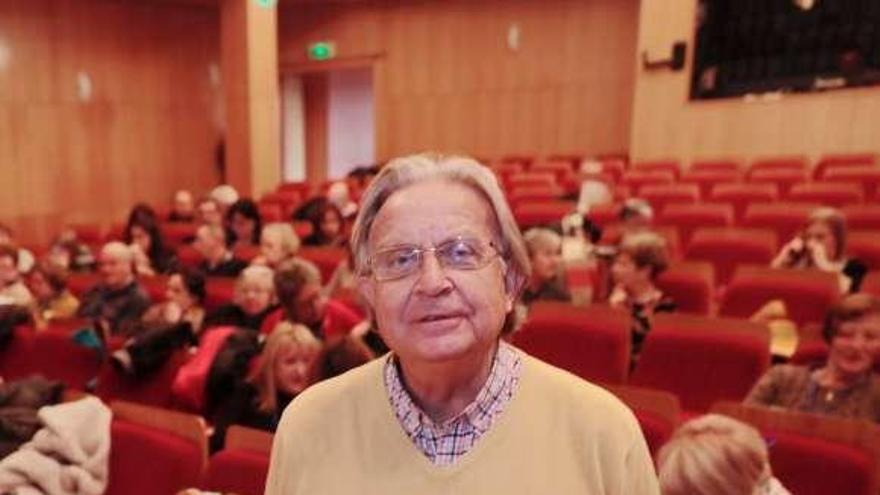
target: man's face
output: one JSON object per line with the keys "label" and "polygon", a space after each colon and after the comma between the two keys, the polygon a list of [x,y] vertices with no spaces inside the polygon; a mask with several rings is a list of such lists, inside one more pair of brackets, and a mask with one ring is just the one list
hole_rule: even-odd
{"label": "man's face", "polygon": [[218,206],[214,201],[202,201],[198,207],[199,218],[202,224],[203,223],[211,225],[222,225],[222,215]]}
{"label": "man's face", "polygon": [[[375,275],[362,276],[359,289],[372,309],[382,338],[404,363],[427,363],[486,360],[486,356],[495,346],[508,312],[512,310],[513,297],[506,289],[505,278],[506,264],[491,247],[484,250],[486,263],[475,269],[456,269],[441,264],[436,252],[425,252],[416,271],[400,278],[379,281]],[[496,222],[490,205],[479,193],[465,185],[436,179],[411,185],[392,194],[377,214],[368,241],[369,255],[405,245],[427,248],[443,245],[460,238],[467,238],[488,247],[497,240]]]}
{"label": "man's face", "polygon": [[13,257],[9,256],[0,256],[0,281],[4,285],[13,283],[20,277]]}
{"label": "man's face", "polygon": [[132,265],[130,260],[125,257],[106,249],[101,252],[99,259],[99,270],[103,281],[108,287],[117,288],[125,286],[131,281],[132,275]]}
{"label": "man's face", "polygon": [[174,201],[174,210],[177,214],[185,217],[193,215],[194,209],[192,195],[187,191],[179,191],[175,194]]}
{"label": "man's face", "polygon": [[202,226],[197,230],[195,239],[193,246],[202,256],[209,259],[213,257],[221,241],[216,238],[216,236],[212,233],[210,228],[206,226]]}

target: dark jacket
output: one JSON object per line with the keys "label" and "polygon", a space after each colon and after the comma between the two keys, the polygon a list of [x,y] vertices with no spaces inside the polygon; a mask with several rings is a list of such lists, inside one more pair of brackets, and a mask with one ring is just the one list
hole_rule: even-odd
{"label": "dark jacket", "polygon": [[134,280],[128,285],[120,289],[112,289],[101,283],[89,290],[83,297],[77,315],[81,317],[109,321],[110,329],[113,334],[127,335],[131,332],[134,325],[151,304],[149,294]]}

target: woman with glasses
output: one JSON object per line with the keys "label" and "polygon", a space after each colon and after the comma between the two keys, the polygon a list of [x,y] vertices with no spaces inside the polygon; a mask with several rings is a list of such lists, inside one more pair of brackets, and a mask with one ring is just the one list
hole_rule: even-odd
{"label": "woman with glasses", "polygon": [[514,305],[530,275],[528,255],[515,221],[491,172],[469,158],[417,155],[394,160],[383,169],[364,194],[351,241],[359,290],[369,308],[375,327],[392,352],[386,356],[305,390],[286,410],[276,434],[266,493],[271,495],[375,493],[464,494],[571,493],[658,494],[651,458],[634,417],[623,404],[601,389],[528,356],[501,339],[517,326]]}

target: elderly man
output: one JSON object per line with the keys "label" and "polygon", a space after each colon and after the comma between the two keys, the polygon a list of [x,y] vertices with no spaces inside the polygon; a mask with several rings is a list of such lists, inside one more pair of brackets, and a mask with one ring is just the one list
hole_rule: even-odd
{"label": "elderly man", "polygon": [[227,246],[227,232],[222,226],[205,224],[197,229],[194,244],[195,249],[203,256],[204,260],[200,263],[199,268],[208,276],[237,277],[248,264],[244,261],[236,258]]}
{"label": "elderly man", "polygon": [[210,197],[206,197],[199,200],[197,207],[197,219],[199,223],[203,224],[221,226],[224,224],[222,211],[219,203],[214,199]]}
{"label": "elderly man", "polygon": [[195,208],[193,196],[190,191],[182,189],[175,192],[173,199],[172,210],[168,216],[168,222],[190,223],[195,221]]}
{"label": "elderly man", "polygon": [[135,327],[135,323],[147,309],[151,302],[148,294],[134,278],[134,253],[130,247],[120,242],[111,242],[104,245],[100,253],[98,262],[101,281],[83,296],[77,316],[94,319],[106,334],[126,334]]}
{"label": "elderly man", "polygon": [[21,276],[18,270],[19,257],[19,251],[11,245],[7,244],[0,244],[0,306],[16,306],[29,307],[34,304],[34,299],[30,291],[21,280]]}
{"label": "elderly man", "polygon": [[651,458],[635,418],[625,406],[605,391],[523,353],[500,339],[515,326],[514,304],[529,275],[528,257],[516,224],[493,175],[471,159],[415,156],[395,160],[381,171],[364,196],[352,236],[352,246],[360,291],[371,310],[377,329],[392,351],[388,356],[306,390],[286,409],[276,434],[266,491],[267,495],[376,493],[461,494],[658,494]]}

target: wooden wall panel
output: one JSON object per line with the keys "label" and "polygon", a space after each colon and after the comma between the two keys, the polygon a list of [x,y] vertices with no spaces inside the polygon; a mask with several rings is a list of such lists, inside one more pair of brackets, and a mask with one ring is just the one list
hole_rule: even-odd
{"label": "wooden wall panel", "polygon": [[[219,21],[216,7],[175,5],[107,0],[17,0],[0,2],[0,181],[4,192],[0,196],[0,221],[11,224],[27,243],[44,243],[65,223],[94,222],[105,224],[122,221],[130,206],[138,200],[166,204],[174,188],[187,187],[200,193],[216,183],[215,148],[222,134],[217,119],[221,90],[209,77],[209,65],[219,62]],[[78,74],[87,74],[91,84],[91,98],[83,101],[79,96]],[[2,53],[8,53],[8,62],[4,64]]]}
{"label": "wooden wall panel", "polygon": [[[688,101],[689,81],[692,58],[690,54],[686,68],[680,72],[660,71],[646,72],[638,67],[636,78],[631,140],[631,153],[635,159],[678,158],[687,161],[704,157],[727,156],[750,160],[756,157],[775,155],[805,155],[814,158],[826,153],[845,152],[880,152],[880,118],[880,88],[851,89],[821,93],[784,95],[778,98],[757,98],[749,103],[743,98],[696,102]],[[646,49],[654,59],[668,53],[675,40],[686,40],[692,50],[696,0],[642,0],[639,33],[639,53]]]}
{"label": "wooden wall panel", "polygon": [[[339,58],[376,57],[375,73],[377,154],[381,158],[428,149],[464,152],[490,158],[506,154],[596,153],[628,149],[638,8],[638,0],[429,0],[397,2],[369,1],[346,5],[296,5],[283,8],[279,15],[279,60],[290,71],[307,64],[306,45],[315,40],[335,40]],[[507,47],[508,28],[515,23],[520,29],[520,48],[514,52]]]}

